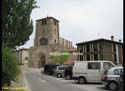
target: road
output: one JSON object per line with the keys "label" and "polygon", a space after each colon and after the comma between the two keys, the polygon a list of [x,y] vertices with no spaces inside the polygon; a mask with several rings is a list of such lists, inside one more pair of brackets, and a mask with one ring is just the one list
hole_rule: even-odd
{"label": "road", "polygon": [[105,89],[103,85],[102,84],[94,83],[85,84],[85,85],[76,84],[74,80],[66,80],[63,78],[57,78],[52,76],[44,75],[46,74],[41,74],[41,73],[39,69],[27,68],[23,68],[25,77],[27,81],[29,87],[29,91],[110,91],[106,89]]}

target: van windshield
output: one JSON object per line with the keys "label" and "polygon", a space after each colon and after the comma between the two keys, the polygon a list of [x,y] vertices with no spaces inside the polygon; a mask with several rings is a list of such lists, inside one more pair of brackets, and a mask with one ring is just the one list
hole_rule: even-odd
{"label": "van windshield", "polygon": [[103,68],[106,70],[112,67],[114,67],[114,65],[112,65],[112,64],[108,62],[104,62],[103,64]]}

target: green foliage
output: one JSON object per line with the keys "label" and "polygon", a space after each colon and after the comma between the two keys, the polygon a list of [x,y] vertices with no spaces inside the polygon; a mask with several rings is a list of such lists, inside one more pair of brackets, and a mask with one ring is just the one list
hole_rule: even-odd
{"label": "green foliage", "polygon": [[34,0],[3,0],[2,5],[2,40],[3,40],[2,42],[3,46],[8,46],[12,48],[17,47],[15,46],[20,46],[24,44],[25,44],[25,42],[29,40],[29,37],[33,31],[33,23],[31,19],[30,20],[30,15],[32,11],[36,6],[37,8],[36,3],[36,1]]}
{"label": "green foliage", "polygon": [[53,63],[62,64],[69,59],[69,55],[51,55],[50,57],[53,62]]}
{"label": "green foliage", "polygon": [[[33,23],[31,19],[30,20],[30,15],[33,9],[37,7],[36,5],[36,1],[34,0],[3,0],[2,5],[2,48],[3,46],[2,53],[2,84],[10,84],[11,81],[15,81],[16,79],[16,78],[20,72],[19,68],[17,64],[18,60],[14,54],[11,49],[13,49],[17,46],[20,46],[25,44],[25,42],[29,40],[29,37],[33,31]],[[10,48],[7,48],[8,47]]]}
{"label": "green foliage", "polygon": [[2,85],[4,85],[10,83],[12,81],[16,81],[16,78],[20,72],[20,71],[17,61],[18,63],[18,60],[15,55],[12,51],[11,49],[7,48],[3,48],[2,53]]}

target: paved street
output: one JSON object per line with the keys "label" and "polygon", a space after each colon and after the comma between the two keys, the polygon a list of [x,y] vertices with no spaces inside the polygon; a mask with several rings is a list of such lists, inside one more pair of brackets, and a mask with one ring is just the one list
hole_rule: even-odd
{"label": "paved street", "polygon": [[29,90],[32,91],[110,91],[106,89],[105,89],[103,85],[97,83],[95,84],[91,83],[83,85],[77,84],[76,84],[74,80],[66,80],[63,78],[57,78],[55,77],[42,74],[41,73],[39,69],[27,68],[23,68],[24,70],[24,74],[26,78],[29,85]]}

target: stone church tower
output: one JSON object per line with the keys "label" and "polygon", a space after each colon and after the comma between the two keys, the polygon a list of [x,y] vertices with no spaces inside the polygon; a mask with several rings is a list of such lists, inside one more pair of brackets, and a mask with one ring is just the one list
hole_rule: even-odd
{"label": "stone church tower", "polygon": [[52,17],[48,17],[46,18],[42,18],[44,19],[37,20],[36,29],[36,35],[34,43],[35,41],[35,44],[33,45],[38,46],[42,46],[55,44],[59,44],[59,21],[55,19]]}
{"label": "stone church tower", "polygon": [[59,21],[56,19],[52,17],[48,17],[44,18],[41,19],[37,20],[36,21],[36,30],[34,42],[34,47],[31,47],[29,51],[29,67],[32,67],[39,68],[45,64],[46,63],[51,63],[51,59],[49,58],[50,54],[50,53],[57,52],[65,52],[68,50],[66,49],[72,48],[72,42],[69,41],[59,37]]}

